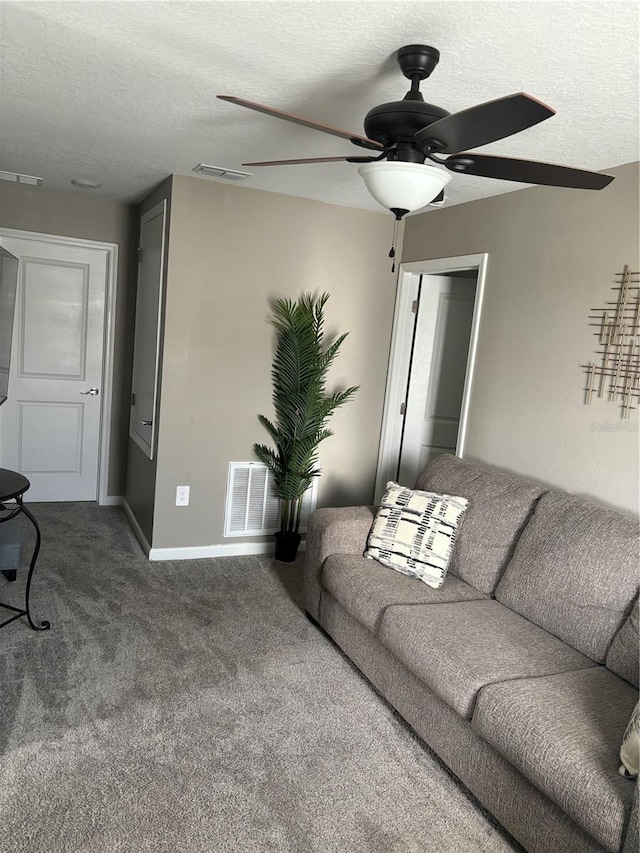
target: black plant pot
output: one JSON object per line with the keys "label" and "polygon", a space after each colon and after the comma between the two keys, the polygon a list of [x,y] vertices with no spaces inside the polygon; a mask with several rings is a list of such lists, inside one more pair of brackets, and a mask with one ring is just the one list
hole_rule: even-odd
{"label": "black plant pot", "polygon": [[275,559],[282,562],[293,562],[296,558],[298,549],[301,539],[301,535],[297,533],[289,531],[279,531],[274,534],[276,544],[275,549]]}

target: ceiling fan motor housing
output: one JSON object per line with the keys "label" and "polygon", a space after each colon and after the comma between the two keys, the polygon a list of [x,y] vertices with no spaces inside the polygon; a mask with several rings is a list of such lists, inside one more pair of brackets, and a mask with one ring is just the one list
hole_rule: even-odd
{"label": "ceiling fan motor housing", "polygon": [[402,100],[402,101],[386,103],[372,108],[367,114],[364,121],[364,127],[366,136],[386,146],[398,142],[412,142],[415,134],[436,121],[449,115],[449,112],[437,106],[420,101]]}

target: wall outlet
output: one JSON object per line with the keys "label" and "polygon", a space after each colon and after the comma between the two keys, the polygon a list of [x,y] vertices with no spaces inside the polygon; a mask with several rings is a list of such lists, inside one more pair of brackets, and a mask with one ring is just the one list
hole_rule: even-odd
{"label": "wall outlet", "polygon": [[190,487],[186,485],[182,486],[177,486],[176,491],[176,506],[189,506],[190,491]]}

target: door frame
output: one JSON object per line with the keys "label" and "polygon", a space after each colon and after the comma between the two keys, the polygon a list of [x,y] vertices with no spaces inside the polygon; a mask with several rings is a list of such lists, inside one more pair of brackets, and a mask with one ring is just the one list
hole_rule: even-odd
{"label": "door frame", "polygon": [[0,227],[0,237],[36,242],[50,243],[63,246],[100,250],[106,254],[107,271],[106,275],[103,360],[102,367],[103,373],[101,398],[97,495],[97,505],[120,505],[122,496],[108,496],[109,464],[112,446],[111,412],[112,408],[114,355],[115,349],[115,312],[117,289],[118,244],[16,229]]}
{"label": "door frame", "polygon": [[387,481],[395,479],[401,446],[404,418],[401,407],[406,400],[417,315],[412,310],[413,302],[418,298],[421,275],[443,275],[466,270],[477,270],[477,277],[473,316],[459,426],[456,455],[463,457],[466,438],[471,390],[475,366],[481,314],[488,261],[488,253],[476,254],[403,263],[399,268],[391,343],[375,484],[375,501],[379,502],[385,490]]}

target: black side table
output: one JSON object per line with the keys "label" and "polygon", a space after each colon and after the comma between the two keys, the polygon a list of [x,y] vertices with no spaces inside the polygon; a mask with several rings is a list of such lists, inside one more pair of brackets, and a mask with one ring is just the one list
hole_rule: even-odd
{"label": "black side table", "polygon": [[[0,524],[9,521],[22,513],[29,519],[36,531],[36,541],[29,568],[26,585],[25,598],[25,608],[22,609],[0,602],[0,606],[15,613],[11,617],[0,623],[0,628],[5,626],[21,617],[26,615],[29,624],[32,629],[38,631],[44,631],[50,629],[50,624],[47,620],[35,624],[30,613],[30,592],[32,577],[41,544],[41,534],[36,520],[23,502],[23,494],[31,487],[28,479],[19,473],[6,469],[0,468]],[[15,508],[4,506],[4,501],[15,501]]]}

